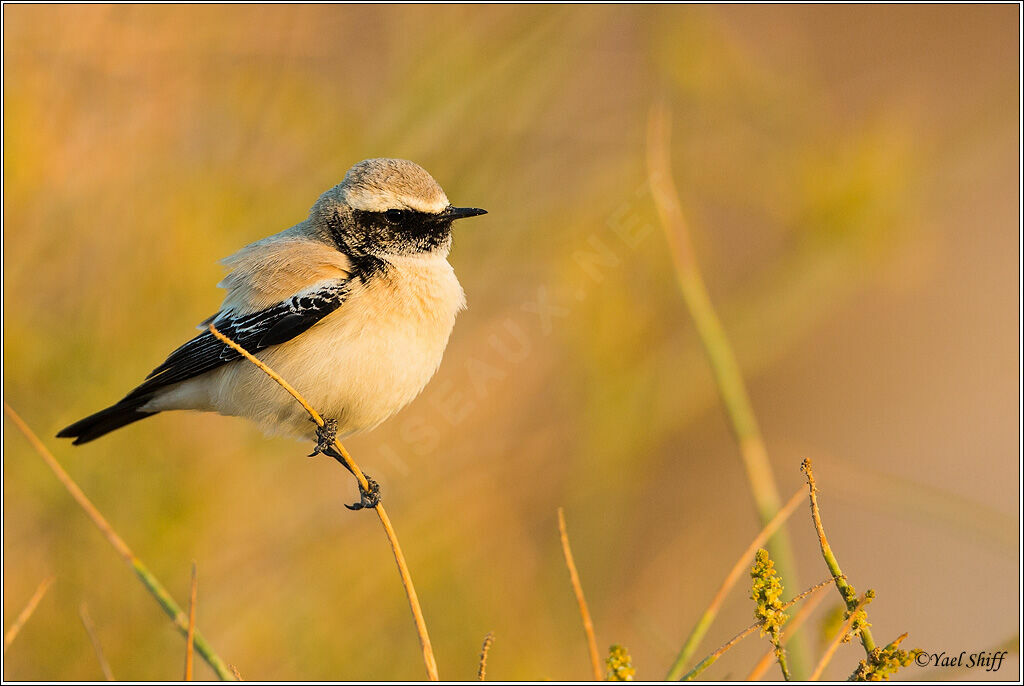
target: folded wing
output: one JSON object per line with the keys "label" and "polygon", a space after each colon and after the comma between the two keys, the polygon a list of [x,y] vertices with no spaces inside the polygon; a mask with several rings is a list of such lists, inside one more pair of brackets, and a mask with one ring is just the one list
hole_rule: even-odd
{"label": "folded wing", "polygon": [[[270,346],[285,342],[304,332],[342,305],[349,292],[350,280],[342,280],[322,284],[276,305],[253,313],[236,316],[226,312],[215,317],[212,324],[222,333],[253,354]],[[219,340],[208,331],[195,337],[171,353],[165,362],[152,371],[143,383],[126,396],[125,400],[151,395],[154,391],[202,374],[241,357],[239,353]]]}

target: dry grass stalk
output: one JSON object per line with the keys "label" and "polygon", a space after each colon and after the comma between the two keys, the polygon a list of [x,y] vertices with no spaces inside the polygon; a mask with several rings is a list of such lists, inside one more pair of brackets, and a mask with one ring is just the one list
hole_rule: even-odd
{"label": "dry grass stalk", "polygon": [[[50,468],[64,487],[116,551],[133,570],[150,593],[184,636],[188,629],[188,622],[183,612],[164,587],[143,562],[135,555],[36,435],[13,409],[5,401],[4,408],[8,416]],[[194,636],[195,648],[221,680],[233,680],[233,676],[226,664],[215,652],[200,632],[196,631]]]}
{"label": "dry grass stalk", "polygon": [[803,489],[799,488],[786,504],[761,531],[737,560],[709,605],[691,632],[666,676],[666,680],[678,680],[687,664],[716,617],[728,593],[744,573],[749,562],[756,552],[788,518],[803,499]]}
{"label": "dry grass stalk", "polygon": [[863,608],[868,601],[868,596],[864,595],[857,603],[849,614],[849,616],[828,646],[822,656],[812,673],[809,680],[814,681],[819,679],[822,673],[831,660],[839,645],[845,639],[858,615],[859,610]]}
{"label": "dry grass stalk", "polygon": [[5,653],[8,647],[20,632],[23,627],[33,614],[42,599],[55,579],[54,575],[44,579],[39,585],[4,636],[3,652]]}
{"label": "dry grass stalk", "polygon": [[493,631],[487,634],[484,639],[480,656],[477,677],[478,681],[484,681],[486,677],[487,660],[489,652],[494,640],[494,635]]}
{"label": "dry grass stalk", "polygon": [[197,564],[193,560],[191,575],[190,595],[188,625],[188,629],[186,637],[186,652],[184,674],[184,680],[189,681],[193,680],[194,644],[194,639],[196,616],[197,586]]}
{"label": "dry grass stalk", "polygon": [[590,657],[595,680],[600,681],[604,679],[604,674],[601,657],[597,648],[592,619],[588,608],[571,549],[565,521],[563,508],[559,507],[558,512],[558,523],[562,547],[574,592],[579,606],[584,632],[587,640]]}
{"label": "dry grass stalk", "polygon": [[79,608],[79,613],[80,619],[86,631],[91,643],[96,657],[104,677],[108,681],[114,681],[115,679],[108,661],[107,661],[95,629],[95,625],[89,615],[86,603],[82,602]]}
{"label": "dry grass stalk", "polygon": [[[426,625],[410,573],[395,532],[382,502],[378,502],[374,508],[380,520],[391,546],[399,572],[408,600],[421,645],[422,654],[429,679],[435,681],[439,680],[437,666]],[[292,386],[268,366],[235,342],[217,330],[211,323],[208,328],[214,336],[241,354],[281,386],[300,403],[318,426],[323,428],[324,420]],[[369,490],[369,484],[366,478],[340,441],[336,439],[334,443],[336,449],[342,456],[363,491]]]}

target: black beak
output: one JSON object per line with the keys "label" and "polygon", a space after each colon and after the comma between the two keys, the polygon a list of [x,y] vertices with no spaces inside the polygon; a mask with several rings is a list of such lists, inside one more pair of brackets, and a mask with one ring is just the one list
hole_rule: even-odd
{"label": "black beak", "polygon": [[447,219],[453,220],[460,219],[487,214],[487,210],[476,208],[460,208],[449,206],[443,211],[442,216]]}

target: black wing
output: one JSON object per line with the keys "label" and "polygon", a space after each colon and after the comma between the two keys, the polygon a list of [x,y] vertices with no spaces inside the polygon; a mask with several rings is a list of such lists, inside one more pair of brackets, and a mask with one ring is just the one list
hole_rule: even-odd
{"label": "black wing", "polygon": [[[350,280],[334,281],[258,312],[233,317],[222,313],[211,320],[218,330],[251,353],[255,353],[270,346],[285,342],[304,332],[332,312],[339,308],[348,296],[351,284]],[[219,340],[208,331],[195,337],[170,354],[166,361],[150,373],[144,382],[125,397],[121,402],[149,396],[158,389],[189,379],[240,358],[241,354]]]}

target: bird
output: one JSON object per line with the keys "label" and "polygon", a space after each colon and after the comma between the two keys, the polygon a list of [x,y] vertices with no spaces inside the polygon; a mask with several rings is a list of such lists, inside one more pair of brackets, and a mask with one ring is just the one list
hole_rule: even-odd
{"label": "bird", "polygon": [[[372,429],[404,407],[419,394],[438,369],[458,313],[466,307],[465,294],[448,259],[454,221],[486,214],[486,209],[453,206],[436,180],[418,164],[405,159],[373,158],[352,165],[341,182],[320,195],[305,221],[247,246],[221,261],[230,270],[218,285],[227,291],[220,309],[197,327],[204,331],[182,345],[120,401],[64,428],[56,435],[81,445],[129,424],[168,410],[198,410],[251,419],[268,435],[308,436],[311,420],[303,407],[254,365],[208,331],[211,324],[288,380],[326,420],[316,431],[317,445],[313,455],[322,452],[349,466],[333,448],[334,438]],[[380,493],[375,481],[370,489],[352,509],[374,506]]]}

